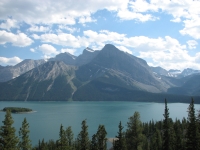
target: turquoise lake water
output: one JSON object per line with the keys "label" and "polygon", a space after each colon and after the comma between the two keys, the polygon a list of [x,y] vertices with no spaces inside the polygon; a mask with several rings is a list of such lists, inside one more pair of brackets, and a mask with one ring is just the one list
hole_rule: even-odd
{"label": "turquoise lake water", "polygon": [[[14,119],[14,126],[17,130],[16,135],[18,135],[18,131],[21,126],[23,119],[26,117],[30,127],[30,139],[32,140],[33,146],[37,144],[39,139],[47,141],[51,139],[57,140],[59,136],[59,130],[61,123],[65,128],[71,125],[74,135],[75,139],[81,130],[81,122],[86,119],[90,138],[94,134],[96,133],[99,124],[104,124],[107,132],[107,138],[111,138],[117,136],[118,126],[119,122],[122,121],[122,125],[126,128],[126,123],[128,122],[128,118],[132,116],[136,110],[140,113],[142,123],[143,122],[148,122],[153,119],[154,121],[158,121],[163,119],[164,107],[164,103],[157,103],[135,102],[106,102],[104,101],[100,102],[0,102],[0,109],[3,109],[5,107],[24,107],[32,109],[37,112],[25,114],[11,114]],[[190,104],[178,103],[168,103],[170,116],[174,121],[176,118],[181,119],[184,117],[187,118],[187,109]],[[0,127],[4,119],[5,113],[0,111]],[[196,103],[195,108],[196,110],[200,110],[200,105]]]}

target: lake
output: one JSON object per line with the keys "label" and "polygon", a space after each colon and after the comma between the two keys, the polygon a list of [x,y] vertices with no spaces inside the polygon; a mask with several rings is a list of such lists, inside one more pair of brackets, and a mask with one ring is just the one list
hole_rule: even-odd
{"label": "lake", "polygon": [[[164,103],[130,102],[104,102],[106,101],[98,102],[48,102],[4,102],[0,101],[0,109],[3,109],[5,107],[24,107],[32,109],[37,112],[32,113],[22,114],[11,114],[14,119],[14,126],[17,130],[16,134],[18,135],[18,131],[21,126],[23,119],[26,117],[30,127],[30,139],[32,140],[33,146],[37,144],[39,139],[47,141],[51,139],[57,140],[59,136],[59,131],[61,123],[65,128],[71,125],[74,135],[75,139],[81,130],[81,122],[86,118],[87,122],[90,139],[93,134],[95,134],[100,123],[101,124],[105,125],[107,133],[107,138],[114,137],[117,135],[118,127],[119,122],[122,121],[122,125],[126,128],[126,124],[128,120],[134,113],[137,110],[140,114],[142,122],[148,122],[153,119],[154,121],[158,121],[163,119],[164,107]],[[190,104],[180,103],[168,103],[170,116],[174,121],[176,118],[181,119],[184,117],[187,118],[187,109]],[[2,122],[4,119],[5,113],[0,111],[0,126],[2,126]],[[200,111],[200,104],[195,104],[195,109]]]}

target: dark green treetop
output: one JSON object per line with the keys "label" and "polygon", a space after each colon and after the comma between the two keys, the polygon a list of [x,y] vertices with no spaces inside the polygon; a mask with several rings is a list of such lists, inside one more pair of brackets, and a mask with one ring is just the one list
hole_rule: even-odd
{"label": "dark green treetop", "polygon": [[29,124],[26,119],[25,117],[22,123],[22,126],[19,131],[19,135],[20,139],[19,146],[21,150],[30,150],[32,146],[31,145],[31,141],[29,137],[29,131],[30,133],[29,128]]}
{"label": "dark green treetop", "polygon": [[19,141],[19,140],[15,134],[15,130],[16,131],[14,127],[12,127],[12,126],[14,122],[12,118],[11,113],[8,109],[6,112],[4,121],[2,121],[3,125],[3,126],[0,127],[0,149],[5,150],[17,149],[17,145]]}

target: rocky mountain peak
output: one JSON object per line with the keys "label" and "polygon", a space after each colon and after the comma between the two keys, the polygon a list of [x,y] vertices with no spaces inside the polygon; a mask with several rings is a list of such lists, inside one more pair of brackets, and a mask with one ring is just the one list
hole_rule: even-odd
{"label": "rocky mountain peak", "polygon": [[65,75],[69,73],[72,68],[74,69],[75,67],[67,65],[64,62],[60,61],[50,61],[46,63],[37,67],[30,71],[25,74],[26,78],[34,78],[34,80],[44,81],[45,80],[53,80],[59,76],[61,75]]}
{"label": "rocky mountain peak", "polygon": [[86,52],[92,52],[96,51],[88,47],[85,49],[84,49],[83,53]]}

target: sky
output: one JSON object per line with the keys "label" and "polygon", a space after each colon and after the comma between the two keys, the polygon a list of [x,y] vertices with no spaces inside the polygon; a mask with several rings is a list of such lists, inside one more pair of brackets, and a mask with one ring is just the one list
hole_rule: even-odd
{"label": "sky", "polygon": [[55,56],[60,53],[68,52],[76,56],[80,55],[85,48],[89,47],[95,50],[101,50],[105,44],[113,44],[119,49],[146,60],[150,66],[159,66],[167,70],[172,69],[177,69],[182,70],[187,68],[200,69],[200,0],[55,0],[0,0],[0,66],[15,65],[25,59],[47,59]]}

